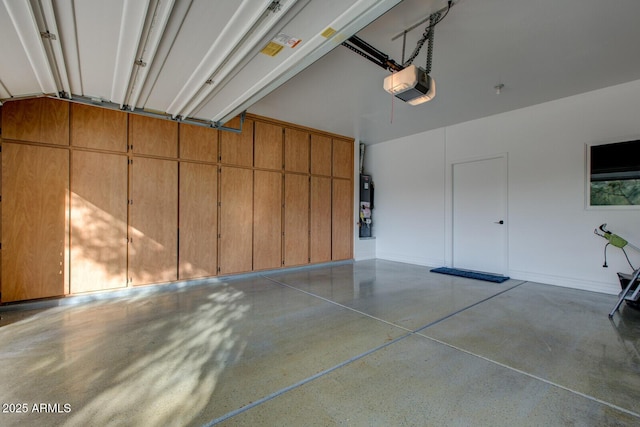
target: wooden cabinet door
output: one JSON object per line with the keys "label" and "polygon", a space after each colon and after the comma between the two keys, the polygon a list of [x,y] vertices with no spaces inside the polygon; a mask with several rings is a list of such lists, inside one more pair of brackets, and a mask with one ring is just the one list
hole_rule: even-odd
{"label": "wooden cabinet door", "polygon": [[[251,167],[253,164],[253,150],[254,128],[253,121],[246,119],[243,125],[241,133],[220,130],[220,161],[225,164]],[[237,129],[240,125],[240,118],[235,118],[225,125],[225,126]]]}
{"label": "wooden cabinet door", "polygon": [[284,265],[289,266],[309,264],[309,175],[285,174],[285,203],[284,240]]}
{"label": "wooden cabinet door", "polygon": [[353,142],[348,140],[333,139],[333,176],[336,177],[351,179],[353,176]]}
{"label": "wooden cabinet door", "polygon": [[65,295],[68,291],[67,260],[68,228],[69,152],[63,149],[15,144],[5,142],[2,146],[2,287],[2,301],[7,302]]}
{"label": "wooden cabinet door", "polygon": [[134,158],[131,167],[131,195],[129,236],[131,240],[129,248],[129,275],[133,285],[137,285],[171,281],[177,280],[177,258],[178,250],[177,246],[178,208],[178,166],[176,161],[142,158]]}
{"label": "wooden cabinet door", "polygon": [[332,200],[332,260],[352,259],[352,249],[353,233],[352,229],[353,217],[353,208],[352,185],[351,180],[337,179],[333,179]]}
{"label": "wooden cabinet door", "polygon": [[180,159],[193,160],[214,163],[218,162],[218,130],[200,126],[181,123],[179,126],[179,143]]}
{"label": "wooden cabinet door", "polygon": [[9,139],[69,146],[69,102],[50,98],[36,98],[9,102],[5,103],[2,120],[2,138]]}
{"label": "wooden cabinet door", "polygon": [[179,279],[188,279],[202,277],[213,276],[217,275],[217,184],[218,170],[216,165],[199,164],[183,162],[179,165],[180,172],[179,215]]}
{"label": "wooden cabinet door", "polygon": [[310,140],[308,132],[287,128],[285,130],[285,159],[284,163],[286,171],[291,172],[309,173]]}
{"label": "wooden cabinet door", "polygon": [[71,229],[70,252],[71,267],[70,272],[70,293],[77,293],[125,287],[127,283],[127,206],[128,160],[126,156],[122,155],[76,151],[72,152],[70,225]]}
{"label": "wooden cabinet door", "polygon": [[332,225],[331,218],[332,214],[331,195],[331,178],[325,177],[319,177],[311,176],[310,204],[310,262],[315,263],[326,262],[331,261],[331,254],[332,244],[331,239]]}
{"label": "wooden cabinet door", "polygon": [[80,104],[71,103],[71,145],[78,147],[84,147],[119,152],[127,152],[127,136],[128,114],[124,112]]}
{"label": "wooden cabinet door", "polygon": [[310,166],[311,174],[318,175],[331,176],[332,168],[332,139],[329,137],[313,134],[312,133],[310,142],[311,158],[311,164]]}
{"label": "wooden cabinet door", "polygon": [[276,125],[260,122],[255,122],[255,136],[254,140],[255,148],[254,167],[259,168],[281,170],[283,165],[282,157],[283,137],[283,128]]}
{"label": "wooden cabinet door", "polygon": [[139,154],[157,156],[171,158],[176,158],[178,154],[178,123],[169,120],[153,118],[135,114],[130,114],[130,144],[134,153]]}
{"label": "wooden cabinet door", "polygon": [[220,223],[219,270],[223,274],[247,272],[252,270],[252,242],[253,220],[253,170],[230,167],[221,167],[220,180]]}
{"label": "wooden cabinet door", "polygon": [[254,173],[253,245],[253,269],[258,270],[282,267],[282,174],[278,172],[261,171],[257,170]]}

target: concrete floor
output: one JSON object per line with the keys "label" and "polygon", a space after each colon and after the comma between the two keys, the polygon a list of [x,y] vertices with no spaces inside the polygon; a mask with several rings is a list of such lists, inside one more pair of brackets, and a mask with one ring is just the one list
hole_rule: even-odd
{"label": "concrete floor", "polygon": [[640,425],[640,312],[623,306],[612,322],[606,317],[617,297],[514,280],[498,284],[430,273],[428,268],[378,260],[258,275],[175,288],[153,287],[154,291],[52,308],[26,304],[19,312],[10,307],[0,308],[0,426],[100,426],[267,425],[290,426],[413,426],[450,425],[471,426]]}

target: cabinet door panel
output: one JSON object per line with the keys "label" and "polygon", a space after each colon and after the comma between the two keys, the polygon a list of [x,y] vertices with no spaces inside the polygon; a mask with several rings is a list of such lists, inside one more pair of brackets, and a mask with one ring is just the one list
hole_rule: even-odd
{"label": "cabinet door panel", "polygon": [[131,167],[131,191],[130,222],[129,235],[132,240],[129,249],[129,260],[130,276],[133,285],[172,281],[177,279],[178,173],[178,167],[176,161],[142,158],[134,158]]}
{"label": "cabinet door panel", "polygon": [[327,262],[331,260],[331,251],[332,247],[331,238],[332,229],[331,222],[332,211],[331,204],[331,178],[319,177],[314,177],[311,177],[310,206],[310,258],[312,263]]}
{"label": "cabinet door panel", "polygon": [[69,154],[67,150],[10,143],[4,142],[2,148],[2,281],[2,301],[7,302],[64,295],[68,292],[67,261],[67,252],[69,168]]}
{"label": "cabinet door panel", "polygon": [[331,176],[332,160],[332,142],[331,138],[324,136],[312,134],[311,137],[311,174],[329,176]]}
{"label": "cabinet door panel", "polygon": [[349,179],[353,177],[353,142],[347,140],[333,139],[333,176],[336,177],[345,178]]}
{"label": "cabinet door panel", "polygon": [[254,204],[253,227],[253,269],[257,270],[281,267],[282,263],[282,174],[278,172],[259,171],[254,172]]}
{"label": "cabinet door panel", "polygon": [[222,274],[252,271],[252,242],[253,220],[253,170],[230,167],[222,167],[220,177],[220,228],[219,267]]}
{"label": "cabinet door panel", "polygon": [[286,266],[290,266],[308,264],[309,260],[309,179],[308,175],[286,174],[285,179],[285,249],[284,260]]}
{"label": "cabinet door panel", "polygon": [[217,166],[211,165],[182,162],[180,166],[179,230],[179,279],[185,279],[217,275]]}
{"label": "cabinet door panel", "polygon": [[332,208],[332,260],[342,260],[352,258],[352,249],[353,233],[352,229],[353,217],[353,208],[352,185],[350,180],[337,179],[333,179]]}
{"label": "cabinet door panel", "polygon": [[261,168],[278,170],[282,170],[282,148],[283,128],[272,124],[257,122],[255,124],[255,156],[254,167]]}
{"label": "cabinet door panel", "polygon": [[287,128],[285,131],[285,171],[308,173],[309,171],[310,141],[308,132]]}
{"label": "cabinet door panel", "polygon": [[132,151],[137,154],[149,155],[172,158],[176,158],[178,153],[178,123],[171,121],[162,119],[158,119],[135,114],[130,114],[130,143],[133,147]]}
{"label": "cabinet door panel", "polygon": [[2,122],[2,138],[10,139],[69,146],[69,102],[47,98],[37,98],[7,102],[4,106]]}
{"label": "cabinet door panel", "polygon": [[71,106],[71,145],[79,147],[83,147],[99,149],[118,152],[127,152],[127,129],[128,115],[124,112],[74,103]]}
{"label": "cabinet door panel", "polygon": [[73,151],[72,156],[71,195],[71,212],[70,219],[71,231],[70,254],[71,263],[70,274],[70,292],[75,293],[125,287],[127,283],[127,204],[128,164],[126,156],[78,151]]}
{"label": "cabinet door panel", "polygon": [[[220,152],[221,162],[225,164],[251,167],[253,164],[253,151],[254,125],[252,120],[245,120],[241,133],[237,133],[228,131],[220,131]],[[238,129],[240,125],[240,119],[236,118],[225,124],[225,126]]]}
{"label": "cabinet door panel", "polygon": [[180,157],[181,159],[201,161],[216,163],[218,160],[218,130],[205,127],[181,123],[179,126],[179,135]]}

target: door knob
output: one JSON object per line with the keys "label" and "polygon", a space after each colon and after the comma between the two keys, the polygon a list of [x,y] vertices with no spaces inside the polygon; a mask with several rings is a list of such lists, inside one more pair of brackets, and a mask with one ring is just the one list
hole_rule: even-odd
{"label": "door knob", "polygon": [[503,222],[505,221],[502,220],[494,222],[495,224],[499,224],[501,225],[505,223]]}

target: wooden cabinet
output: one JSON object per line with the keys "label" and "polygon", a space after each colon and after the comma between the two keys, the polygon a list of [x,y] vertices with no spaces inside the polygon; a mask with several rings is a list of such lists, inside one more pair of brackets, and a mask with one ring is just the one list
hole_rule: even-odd
{"label": "wooden cabinet", "polygon": [[263,122],[255,122],[254,151],[254,167],[259,168],[281,170],[283,166],[282,156],[283,142],[283,127]]}
{"label": "wooden cabinet", "polygon": [[337,177],[350,179],[353,178],[353,142],[348,140],[333,139],[333,155],[332,153],[333,176]]}
{"label": "wooden cabinet", "polygon": [[177,279],[177,274],[178,180],[178,165],[176,161],[145,158],[133,158],[131,166],[131,199],[129,213],[129,236],[131,240],[129,247],[129,277],[134,285],[172,281]]}
{"label": "wooden cabinet", "polygon": [[331,178],[312,176],[310,186],[310,262],[315,263],[326,262],[331,261],[332,242],[331,238],[332,230]]}
{"label": "wooden cabinet", "polygon": [[71,106],[71,145],[77,147],[91,148],[116,152],[127,152],[127,138],[128,116],[127,112],[116,111],[103,108],[98,108],[81,104],[73,103]]}
{"label": "wooden cabinet", "polygon": [[285,171],[292,172],[309,173],[310,147],[310,137],[308,132],[290,128],[285,128],[285,136],[284,161]]}
{"label": "wooden cabinet", "polygon": [[[0,109],[3,134],[0,179],[2,189],[0,283],[2,302],[16,301],[165,282],[302,265],[352,258],[353,206],[353,141],[259,117],[247,119],[238,133],[47,98],[27,100],[7,101]],[[225,126],[238,129],[241,123],[237,117]]]}
{"label": "wooden cabinet", "polygon": [[6,102],[3,107],[2,130],[2,137],[6,139],[69,146],[69,102],[48,98],[36,98],[17,101]]}
{"label": "wooden cabinet", "polygon": [[253,238],[253,270],[260,270],[281,267],[282,263],[282,173],[274,172],[255,170],[254,175]]}
{"label": "wooden cabinet", "polygon": [[179,144],[180,158],[184,160],[190,160],[216,163],[218,160],[218,130],[200,126],[181,123],[179,126]]}
{"label": "wooden cabinet", "polygon": [[[246,119],[243,125],[241,134],[229,131],[220,131],[220,161],[224,164],[251,167],[253,164],[253,154],[254,124],[252,120]],[[240,127],[240,118],[235,118],[225,125],[232,128],[237,129]]]}
{"label": "wooden cabinet", "polygon": [[253,170],[231,167],[221,167],[220,178],[220,217],[219,260],[219,272],[224,274],[252,271],[252,243],[253,221]]}
{"label": "wooden cabinet", "polygon": [[318,175],[331,176],[332,170],[332,140],[330,137],[312,134],[310,140],[310,150],[311,164],[310,166],[311,174]]}
{"label": "wooden cabinet", "polygon": [[64,295],[68,292],[68,270],[67,266],[68,224],[69,154],[65,149],[14,144],[5,141],[2,146],[2,301],[7,302]]}
{"label": "wooden cabinet", "polygon": [[81,151],[72,151],[70,226],[71,230],[70,249],[70,293],[77,293],[124,287],[127,285],[127,208],[128,162],[127,156]]}
{"label": "wooden cabinet", "polygon": [[352,258],[352,253],[353,231],[352,224],[354,220],[352,213],[353,209],[352,184],[350,180],[340,179],[333,179],[332,192],[332,260],[343,260]]}
{"label": "wooden cabinet", "polygon": [[131,145],[133,153],[138,154],[172,158],[176,158],[178,154],[178,123],[168,120],[149,117],[136,114],[129,114],[130,126],[129,144]]}
{"label": "wooden cabinet", "polygon": [[289,266],[309,264],[309,175],[285,174],[285,199],[284,244],[284,265]]}
{"label": "wooden cabinet", "polygon": [[218,169],[216,165],[199,164],[182,162],[179,166],[179,279],[188,279],[202,277],[213,276],[217,275],[217,217]]}

